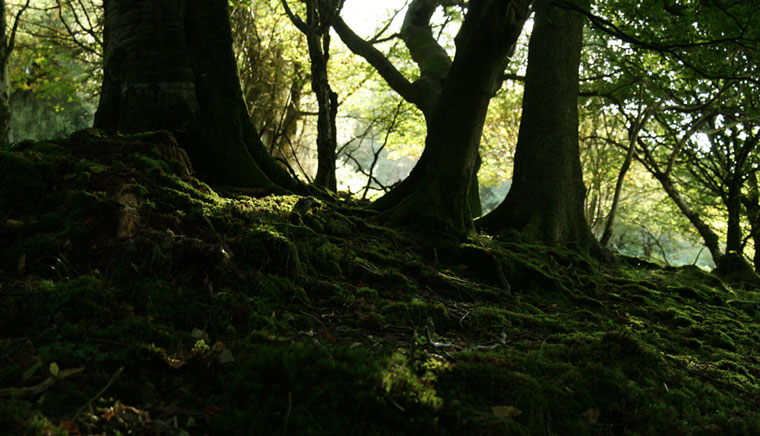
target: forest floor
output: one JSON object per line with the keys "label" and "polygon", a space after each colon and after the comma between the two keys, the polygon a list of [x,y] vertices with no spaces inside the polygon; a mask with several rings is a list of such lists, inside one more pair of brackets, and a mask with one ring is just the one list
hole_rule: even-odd
{"label": "forest floor", "polygon": [[760,295],[693,267],[671,268],[621,256],[615,268],[561,249],[521,242],[517,236],[472,235],[468,240],[380,226],[368,211],[346,200],[292,196],[252,197],[234,190],[214,190],[191,176],[186,158],[167,133],[108,138],[85,130],[60,141],[21,144],[0,153],[0,431],[12,435],[382,434],[536,435],[760,435]]}

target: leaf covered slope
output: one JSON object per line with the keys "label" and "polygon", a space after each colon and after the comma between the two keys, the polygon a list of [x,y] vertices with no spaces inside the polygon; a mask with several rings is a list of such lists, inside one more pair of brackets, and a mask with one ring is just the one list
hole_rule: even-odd
{"label": "leaf covered slope", "polygon": [[718,279],[695,268],[664,269],[647,263],[621,263],[614,271],[560,249],[522,243],[516,235],[493,238],[478,234],[466,242],[375,225],[369,212],[347,202],[292,196],[249,197],[232,189],[215,191],[191,176],[190,164],[171,136],[162,132],[132,136],[103,137],[96,131],[81,131],[64,140],[21,144],[0,156],[0,427],[14,434],[294,434],[651,435],[755,434],[760,426],[760,299],[755,292],[729,289]]}

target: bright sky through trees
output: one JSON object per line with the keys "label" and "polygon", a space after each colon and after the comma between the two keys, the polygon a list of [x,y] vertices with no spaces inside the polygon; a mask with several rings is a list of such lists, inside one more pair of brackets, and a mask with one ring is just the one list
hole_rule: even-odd
{"label": "bright sky through trees", "polygon": [[[405,0],[386,0],[382,1],[362,0],[346,0],[342,10],[341,15],[349,26],[360,35],[364,37],[372,36],[376,28],[380,26],[385,18],[395,10],[404,6]],[[397,25],[400,26],[403,13],[397,17]]]}

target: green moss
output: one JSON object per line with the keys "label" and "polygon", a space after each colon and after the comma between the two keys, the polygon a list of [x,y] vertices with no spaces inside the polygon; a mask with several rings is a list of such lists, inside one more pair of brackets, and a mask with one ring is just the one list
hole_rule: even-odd
{"label": "green moss", "polygon": [[[326,195],[305,211],[294,210],[302,196],[253,198],[229,189],[221,196],[187,174],[183,154],[168,134],[106,137],[96,132],[84,132],[56,145],[28,143],[9,155],[15,166],[36,170],[41,188],[39,199],[18,204],[31,207],[21,230],[1,229],[0,300],[0,383],[5,387],[34,385],[44,379],[40,371],[19,382],[32,364],[56,362],[64,369],[83,365],[86,375],[57,383],[46,393],[28,401],[0,402],[0,427],[22,435],[57,431],[51,423],[70,416],[105,386],[118,367],[126,368],[96,408],[126,404],[149,413],[154,422],[177,422],[187,433],[410,434],[586,435],[639,434],[754,434],[760,419],[754,399],[760,390],[758,292],[726,288],[718,278],[694,269],[622,264],[613,270],[567,250],[520,242],[520,237],[478,235],[465,240],[388,228],[365,221],[370,214]],[[140,227],[132,238],[115,240],[114,231],[120,210],[114,190],[126,182],[139,198]],[[83,432],[112,434],[119,417],[85,422],[81,416],[77,423]],[[203,411],[203,418],[166,410],[158,404],[174,404],[179,410]],[[120,433],[151,433],[123,419]],[[512,295],[500,288],[501,272],[512,287]],[[25,258],[25,275],[18,275],[22,254]]]}
{"label": "green moss", "polygon": [[332,243],[328,242],[323,242],[310,257],[310,259],[315,273],[332,277],[340,277],[343,273],[340,265],[344,254],[343,250]]}
{"label": "green moss", "polygon": [[278,273],[291,277],[295,277],[303,273],[303,267],[300,261],[300,256],[296,245],[289,239],[272,227],[266,226],[259,226],[246,232],[243,236],[240,244],[235,247],[235,251],[242,260],[256,266],[263,271]]}
{"label": "green moss", "polygon": [[6,216],[13,216],[33,210],[39,205],[46,187],[41,175],[33,163],[17,153],[0,150],[0,208]]}
{"label": "green moss", "polygon": [[357,298],[362,298],[373,301],[376,301],[380,299],[378,291],[372,288],[366,287],[361,287],[356,289],[355,294]]}
{"label": "green moss", "polygon": [[[417,376],[405,370],[407,362],[371,355],[364,349],[333,348],[323,351],[309,344],[296,344],[290,347],[258,346],[251,348],[250,357],[239,364],[234,373],[224,377],[221,382],[226,394],[223,415],[214,421],[212,434],[243,433],[280,433],[284,425],[300,434],[339,434],[399,432],[406,433],[425,431],[437,431],[438,427],[421,401],[428,399],[424,394],[426,388]],[[393,403],[403,402],[409,413],[414,413],[415,421],[408,420]],[[387,374],[390,390],[384,389],[383,374]]]}

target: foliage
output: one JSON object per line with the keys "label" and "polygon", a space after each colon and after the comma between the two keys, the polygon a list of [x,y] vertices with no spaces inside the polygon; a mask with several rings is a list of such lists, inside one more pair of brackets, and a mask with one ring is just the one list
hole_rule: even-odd
{"label": "foliage", "polygon": [[[20,141],[24,139],[38,139],[64,135],[91,125],[96,106],[101,74],[99,33],[102,29],[102,5],[97,1],[61,1],[46,0],[34,2],[32,6],[22,17],[14,50],[9,61],[11,120],[11,141]],[[6,13],[13,14],[16,10],[11,6]]]}

